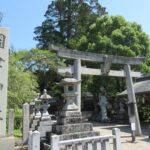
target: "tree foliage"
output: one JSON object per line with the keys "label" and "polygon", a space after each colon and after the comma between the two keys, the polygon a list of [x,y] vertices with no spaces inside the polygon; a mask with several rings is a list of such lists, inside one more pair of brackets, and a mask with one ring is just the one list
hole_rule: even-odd
{"label": "tree foliage", "polygon": [[65,64],[58,58],[56,54],[53,53],[46,50],[31,49],[30,51],[26,51],[26,50],[23,51],[13,52],[10,54],[9,69],[9,84],[8,91],[9,107],[13,108],[16,107],[22,107],[22,104],[26,102],[32,101],[35,97],[37,92],[42,92],[45,87],[52,95],[53,96],[55,92],[56,95],[60,93],[58,86],[56,84],[57,81],[58,83],[61,77],[57,72],[57,66],[61,66]]}
{"label": "tree foliage", "polygon": [[101,6],[98,2],[98,0],[73,0],[75,1],[69,0],[54,0],[56,1],[52,1],[50,5],[48,5],[48,8],[45,14],[46,19],[43,21],[41,26],[36,27],[34,33],[37,35],[33,38],[38,41],[37,47],[41,49],[47,49],[48,47],[48,43],[61,44],[67,46],[68,44],[67,45],[68,40],[76,38],[78,38],[82,35],[85,34],[88,29],[89,25],[91,25],[94,21],[95,23],[96,18],[105,14],[106,14],[105,8]]}
{"label": "tree foliage", "polygon": [[43,92],[43,89],[46,88],[47,90],[52,92],[56,85],[56,82],[59,82],[60,76],[57,72],[57,67],[59,66],[63,66],[64,64],[62,60],[54,53],[47,51],[49,50],[43,50],[33,49],[29,51],[28,51],[22,59],[21,59],[24,66],[25,70],[29,70],[33,72],[36,76],[38,80],[39,88],[40,92]]}
{"label": "tree foliage", "polygon": [[9,70],[8,87],[8,107],[11,108],[21,108],[23,103],[32,101],[35,95],[36,88],[38,87],[36,78],[33,74],[33,73],[29,71],[25,71],[20,59],[19,60],[20,54],[20,52],[16,53],[17,52],[14,52],[10,54],[9,66]]}
{"label": "tree foliage", "polygon": [[150,41],[148,35],[142,31],[142,30],[141,26],[134,22],[129,22],[125,20],[122,16],[113,16],[109,17],[108,15],[104,15],[106,16],[101,17],[96,20],[96,23],[92,24],[89,28],[89,32],[87,32],[87,34],[82,36],[79,40],[76,40],[75,45],[79,50],[87,51],[105,54],[119,55],[122,56],[135,56],[133,57],[142,56],[146,56],[149,52]]}
{"label": "tree foliage", "polygon": [[[77,49],[83,51],[92,52],[96,53],[112,55],[140,57],[141,56],[147,57],[149,55],[150,41],[148,35],[142,31],[142,30],[141,26],[134,22],[130,22],[126,21],[123,17],[119,16],[110,16],[106,15],[99,18],[97,18],[96,22],[92,24],[89,28],[88,32],[80,37],[79,39],[72,39],[71,42],[69,40],[69,46],[73,49]],[[121,79],[123,78],[106,77],[95,76],[90,78],[91,82],[87,81],[88,86],[86,86],[88,91],[91,91],[93,94],[95,99],[98,101],[98,94],[100,86],[104,86],[108,92],[108,96],[113,97],[124,89],[126,88],[125,80]],[[96,68],[96,67],[100,68],[100,64],[98,63],[94,63],[90,64],[86,62],[85,64],[90,67],[92,67]],[[113,65],[112,64],[111,69],[123,69],[122,66],[118,65]],[[142,69],[148,68],[147,64],[142,64]],[[147,62],[150,62],[150,61],[147,60]]]}

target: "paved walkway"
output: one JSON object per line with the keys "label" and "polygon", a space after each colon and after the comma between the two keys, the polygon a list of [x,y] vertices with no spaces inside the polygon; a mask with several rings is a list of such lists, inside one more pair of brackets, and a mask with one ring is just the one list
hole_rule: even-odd
{"label": "paved walkway", "polygon": [[[150,150],[150,138],[148,138],[149,131],[150,132],[147,127],[142,127],[142,131],[143,135],[140,137],[136,137],[136,141],[134,143],[130,142],[132,141],[130,127],[127,125],[115,125],[109,124],[109,125],[107,124],[93,123],[94,129],[96,131],[100,131],[100,134],[103,135],[108,135],[112,134],[112,129],[115,128],[119,128],[121,132],[121,150]],[[111,150],[113,150],[112,145],[111,143]]]}

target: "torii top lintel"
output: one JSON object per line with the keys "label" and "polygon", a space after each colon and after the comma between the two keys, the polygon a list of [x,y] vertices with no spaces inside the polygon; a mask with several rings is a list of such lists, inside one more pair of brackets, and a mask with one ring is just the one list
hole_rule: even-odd
{"label": "torii top lintel", "polygon": [[49,45],[49,50],[55,51],[58,55],[59,56],[70,59],[79,59],[87,61],[100,62],[104,62],[104,63],[108,60],[112,62],[110,63],[117,64],[125,64],[134,65],[138,65],[142,63],[144,61],[145,57],[129,57],[119,56],[109,55],[93,53],[88,52],[84,52],[76,50],[71,50],[64,48],[57,47],[53,45]]}

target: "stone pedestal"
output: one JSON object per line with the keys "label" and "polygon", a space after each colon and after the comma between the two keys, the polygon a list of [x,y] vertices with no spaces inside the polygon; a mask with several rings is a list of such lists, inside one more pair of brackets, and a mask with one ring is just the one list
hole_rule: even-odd
{"label": "stone pedestal", "polygon": [[36,130],[40,132],[40,137],[46,137],[46,133],[49,132],[53,131],[52,130],[52,125],[56,123],[56,120],[51,120],[51,116],[49,114],[49,119],[45,119],[43,120],[42,118],[38,119],[33,119],[33,121],[31,125],[30,131],[35,131]]}
{"label": "stone pedestal", "polygon": [[59,114],[57,124],[55,125],[53,125],[53,133],[60,135],[61,135],[61,140],[65,140],[81,138],[86,137],[94,136],[98,136],[99,134],[99,132],[97,132],[93,131],[93,125],[90,123],[85,122],[85,120],[82,116],[81,112],[77,111],[61,111]]}

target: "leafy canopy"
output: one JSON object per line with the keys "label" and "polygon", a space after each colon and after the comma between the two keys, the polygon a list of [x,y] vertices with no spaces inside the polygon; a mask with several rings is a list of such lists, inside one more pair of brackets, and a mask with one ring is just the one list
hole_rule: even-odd
{"label": "leafy canopy", "polygon": [[24,67],[21,62],[20,57],[24,55],[23,54],[22,52],[14,52],[10,54],[9,61],[9,69],[8,86],[8,107],[11,108],[21,108],[23,103],[32,101],[35,96],[35,93],[36,89],[38,86],[36,77],[34,76],[32,72],[28,71],[24,71]]}
{"label": "leafy canopy", "polygon": [[89,33],[88,31],[86,35],[83,35],[80,39],[73,42],[71,42],[76,44],[72,44],[71,47],[76,46],[76,48],[80,50],[93,52],[105,54],[119,55],[126,56],[146,56],[149,54],[150,42],[148,35],[145,34],[142,30],[141,26],[134,22],[132,23],[127,21],[121,16],[113,16],[109,17],[108,14],[97,19],[96,22],[89,27]]}
{"label": "leafy canopy", "polygon": [[38,41],[37,47],[41,49],[48,49],[48,45],[49,43],[60,44],[66,46],[68,46],[68,40],[76,38],[78,38],[85,33],[88,29],[89,25],[91,25],[94,21],[95,23],[96,18],[105,14],[106,14],[105,8],[101,6],[98,2],[98,0],[54,0],[56,1],[52,1],[50,5],[48,5],[48,8],[45,14],[46,19],[43,21],[41,26],[36,27],[34,33],[37,35],[33,38]]}
{"label": "leafy canopy", "polygon": [[[97,18],[96,22],[91,25],[90,26],[88,32],[80,37],[79,39],[73,39],[69,40],[69,47],[83,51],[93,52],[96,53],[112,55],[127,56],[139,57],[140,56],[146,56],[146,58],[149,54],[150,42],[148,35],[142,31],[142,30],[141,26],[134,22],[129,22],[125,20],[122,16],[110,16],[106,15],[99,18]],[[110,93],[111,97],[116,95],[117,92],[121,92],[125,87],[125,82],[124,80],[120,78],[104,77],[97,76],[93,76],[89,78],[88,78],[87,82],[84,82],[86,89],[84,89],[84,90],[92,92],[94,96],[94,100],[98,100],[98,95],[100,86],[104,86],[109,93]],[[98,63],[94,63],[90,64],[86,62],[85,64],[89,67],[100,68],[100,64]],[[112,65],[111,69],[122,69],[122,67],[118,65]],[[149,68],[146,64],[142,64],[142,68],[144,72],[146,69],[144,68]]]}

